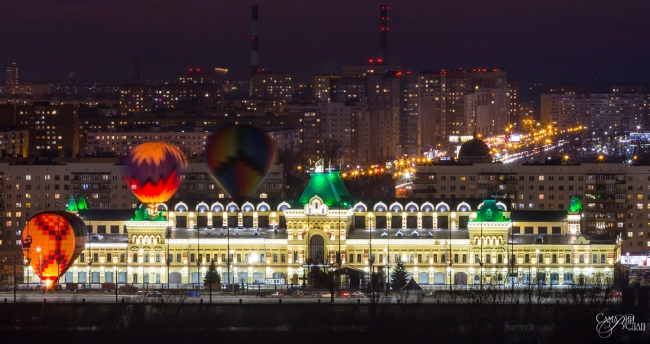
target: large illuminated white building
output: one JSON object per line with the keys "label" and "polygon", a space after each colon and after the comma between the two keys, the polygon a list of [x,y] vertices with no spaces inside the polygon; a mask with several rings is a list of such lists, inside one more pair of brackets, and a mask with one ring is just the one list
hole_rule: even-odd
{"label": "large illuminated white building", "polygon": [[[582,234],[580,224],[581,204],[574,198],[568,210],[544,211],[511,209],[510,200],[478,199],[354,200],[346,190],[337,172],[313,174],[302,195],[296,200],[270,199],[252,199],[238,203],[226,199],[179,201],[161,204],[165,221],[143,221],[134,219],[132,210],[91,210],[78,212],[92,234],[83,254],[60,281],[71,283],[121,283],[148,284],[152,287],[176,286],[201,283],[211,260],[215,263],[224,283],[311,283],[305,276],[310,264],[333,265],[339,252],[345,272],[340,283],[345,288],[362,288],[367,285],[370,273],[374,273],[375,287],[383,288],[384,277],[399,258],[419,284],[504,284],[509,281],[518,284],[540,283],[557,285],[594,283],[611,284],[614,278],[614,265],[619,259],[619,244],[613,237]],[[24,278],[33,281],[35,277],[26,271]]]}

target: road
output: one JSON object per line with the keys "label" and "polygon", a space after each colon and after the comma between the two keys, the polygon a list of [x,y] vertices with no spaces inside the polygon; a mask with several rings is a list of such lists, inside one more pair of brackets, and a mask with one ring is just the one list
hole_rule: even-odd
{"label": "road", "polygon": [[[16,302],[79,303],[83,302],[94,303],[116,303],[115,294],[105,293],[84,293],[72,294],[68,292],[52,292],[45,294],[30,292],[19,292],[16,296]],[[284,296],[279,298],[275,297],[263,297],[259,298],[252,295],[225,295],[214,293],[211,302],[218,304],[237,304],[241,299],[242,304],[278,304],[295,303],[330,303],[330,297],[318,297],[309,295],[302,297]],[[159,302],[174,303],[209,303],[209,293],[201,293],[200,297],[189,297],[185,294],[179,295],[165,295],[161,298],[155,297],[147,297],[143,294],[137,295],[128,295],[118,294],[118,302],[131,303],[155,303]],[[425,303],[474,303],[478,301],[479,292],[468,292],[463,295],[452,298],[449,294],[427,295],[421,300]],[[558,297],[553,293],[541,297],[535,292],[531,298],[532,303],[542,303],[571,302],[571,295],[566,295]],[[335,297],[335,303],[342,303],[362,304],[371,303],[371,299],[367,297],[356,298],[352,297]],[[400,302],[413,303],[418,302],[416,296],[411,296],[406,299],[394,296],[387,300],[382,295],[380,301],[394,303]],[[14,302],[13,293],[3,291],[0,295],[0,302],[10,303]],[[516,300],[520,303],[524,303],[528,301],[527,295],[518,290],[518,295],[515,299],[508,297],[507,303]],[[620,297],[608,299],[613,303],[620,303]],[[485,303],[491,302],[487,293]],[[496,303],[504,303],[497,298]]]}

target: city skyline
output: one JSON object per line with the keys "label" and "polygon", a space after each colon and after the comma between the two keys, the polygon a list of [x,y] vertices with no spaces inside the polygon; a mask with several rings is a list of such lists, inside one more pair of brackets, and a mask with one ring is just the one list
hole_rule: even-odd
{"label": "city skyline", "polygon": [[0,4],[0,29],[10,33],[0,63],[7,67],[16,61],[21,69],[21,79],[26,81],[55,80],[102,80],[126,82],[133,68],[133,60],[140,57],[142,78],[171,78],[174,73],[189,67],[229,68],[228,80],[249,78],[250,44],[250,5],[259,4],[259,35],[260,67],[270,71],[292,73],[297,81],[306,81],[311,75],[323,72],[339,74],[341,65],[360,64],[379,56],[379,6],[383,4],[390,6],[388,49],[389,62],[411,71],[465,68],[505,68],[510,76],[523,84],[542,83],[647,83],[650,70],[645,62],[650,55],[650,49],[641,43],[650,26],[642,17],[644,2],[634,1],[617,4],[602,1],[586,2],[530,4],[508,1],[485,4],[469,1],[445,3],[366,1],[353,4],[336,1],[314,3],[257,1],[250,3],[228,2],[217,5],[201,1],[181,5],[170,2],[151,2],[55,1],[40,1],[30,4]]}

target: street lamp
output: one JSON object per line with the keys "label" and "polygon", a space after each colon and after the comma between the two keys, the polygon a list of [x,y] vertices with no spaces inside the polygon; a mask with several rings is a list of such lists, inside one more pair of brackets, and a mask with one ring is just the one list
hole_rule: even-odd
{"label": "street lamp", "polygon": [[537,263],[536,276],[537,284],[540,285],[539,277],[540,277],[539,267],[540,259],[540,251],[539,249],[535,249],[537,250],[535,251],[537,256],[536,259]]}
{"label": "street lamp", "polygon": [[202,259],[202,256],[200,252],[200,229],[197,222],[197,283],[200,287],[200,275],[201,277],[200,271],[200,267]]}
{"label": "street lamp", "polygon": [[55,286],[55,290],[59,288],[58,287],[60,282],[60,275],[61,253],[61,243],[60,220],[60,201],[58,200],[56,201],[57,213],[57,228],[56,245],[56,249],[55,254],[56,252],[57,274],[57,280]]}
{"label": "street lamp", "polygon": [[234,256],[234,249],[228,249],[228,267],[227,265],[228,271],[228,282],[229,284],[231,279],[232,281],[232,285],[231,283],[232,289],[233,294],[234,292],[234,276],[232,276],[230,271],[231,271],[232,259]]}
{"label": "street lamp", "polygon": [[114,268],[114,277],[113,277],[115,280],[115,300],[117,304],[118,302],[118,284],[117,275],[118,271],[117,269],[117,265],[115,265]]}
{"label": "street lamp", "polygon": [[[37,246],[36,251],[39,255],[39,279],[43,278],[42,277],[42,259],[41,248]],[[42,286],[42,281],[41,279],[39,286]]]}

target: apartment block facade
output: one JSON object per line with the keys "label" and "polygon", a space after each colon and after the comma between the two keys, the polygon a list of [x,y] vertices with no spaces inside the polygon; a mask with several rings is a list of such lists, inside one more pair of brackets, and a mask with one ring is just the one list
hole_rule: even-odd
{"label": "apartment block facade", "polygon": [[513,209],[522,210],[567,210],[572,195],[578,195],[584,206],[584,216],[581,220],[584,233],[607,234],[621,237],[623,252],[640,252],[650,250],[650,167],[616,163],[550,164],[527,164],[475,163],[466,165],[458,164],[442,164],[418,166],[413,185],[412,197],[417,198],[439,197],[452,199],[501,197],[511,199]]}

